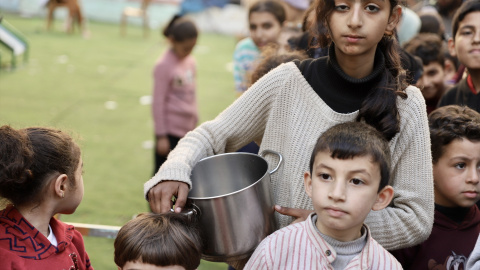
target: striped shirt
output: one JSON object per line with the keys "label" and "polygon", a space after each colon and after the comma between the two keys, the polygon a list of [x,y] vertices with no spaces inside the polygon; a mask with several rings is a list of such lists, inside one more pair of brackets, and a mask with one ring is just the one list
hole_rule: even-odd
{"label": "striped shirt", "polygon": [[236,46],[234,53],[234,63],[233,70],[235,86],[236,91],[241,92],[246,91],[250,83],[250,78],[252,73],[255,68],[255,63],[260,57],[260,51],[251,38],[247,37],[239,42]]}
{"label": "striped shirt", "polygon": [[[334,269],[332,265],[336,258],[337,254],[333,247],[324,240],[317,231],[312,221],[312,214],[305,221],[287,226],[275,232],[263,240],[257,248],[245,267],[245,269],[312,269]],[[365,224],[364,226],[367,232],[367,242],[359,255],[355,256],[344,269],[373,269],[371,270],[403,269],[399,262],[387,251],[371,237],[369,228]]]}

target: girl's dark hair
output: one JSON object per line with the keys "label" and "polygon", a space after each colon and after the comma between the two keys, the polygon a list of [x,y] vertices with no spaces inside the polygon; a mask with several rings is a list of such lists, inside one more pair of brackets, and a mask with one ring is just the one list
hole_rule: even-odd
{"label": "girl's dark hair", "polygon": [[284,7],[279,1],[271,0],[268,0],[264,1],[259,1],[255,3],[249,8],[248,17],[249,19],[251,15],[251,14],[255,12],[267,12],[272,14],[280,24],[284,23],[286,19],[286,12]]}
{"label": "girl's dark hair", "polygon": [[43,190],[52,178],[60,174],[66,174],[70,180],[69,184],[75,188],[75,172],[79,165],[80,157],[80,149],[78,146],[68,134],[56,129],[40,127],[34,127],[16,130],[9,126],[5,125],[0,128],[0,197],[6,199],[15,205],[23,205],[26,203],[40,202],[43,198]]}
{"label": "girl's dark hair", "polygon": [[166,26],[163,31],[163,35],[168,38],[173,38],[174,41],[181,42],[198,37],[198,31],[196,26],[194,22],[179,15],[175,15]]}
{"label": "girl's dark hair", "polygon": [[453,17],[452,22],[452,37],[454,40],[460,24],[468,14],[473,12],[480,11],[480,0],[470,0],[462,3],[462,5],[458,8]]}
{"label": "girl's dark hair", "polygon": [[452,105],[441,107],[431,112],[428,117],[429,123],[431,143],[432,161],[435,164],[444,153],[445,146],[449,144],[454,140],[461,139],[459,140],[465,139],[476,142],[480,142],[480,114],[476,111],[466,106]]}
{"label": "girl's dark hair", "polygon": [[[363,120],[367,123],[373,126],[378,130],[383,133],[387,140],[391,140],[400,130],[400,122],[397,104],[397,96],[408,98],[405,90],[407,87],[407,74],[401,65],[399,52],[401,49],[396,38],[396,30],[394,29],[392,35],[385,35],[378,44],[378,48],[384,54],[386,71],[383,73],[383,77],[376,87],[375,91],[371,91],[363,103],[359,111],[357,121]],[[329,30],[328,19],[335,7],[335,0],[317,0],[316,5],[316,21],[319,27],[312,29],[312,34],[317,38],[320,47],[327,47],[331,41],[328,32]],[[390,14],[399,3],[398,0],[389,0],[390,4]]]}
{"label": "girl's dark hair", "polygon": [[312,175],[316,156],[318,152],[330,153],[331,158],[344,160],[348,159],[352,159],[356,157],[371,157],[372,162],[379,165],[380,170],[381,179],[379,185],[378,192],[382,190],[385,186],[389,184],[390,178],[391,161],[390,150],[388,142],[380,132],[368,124],[361,122],[346,122],[334,126],[325,131],[318,139],[311,155],[309,167],[310,173]]}
{"label": "girl's dark hair", "polygon": [[120,230],[114,242],[114,260],[117,266],[123,268],[126,263],[136,261],[157,266],[169,266],[178,265],[183,267],[187,270],[191,270],[195,269],[199,266],[202,252],[202,243],[199,231],[194,222],[183,214],[175,213],[158,214],[150,213],[145,213],[139,215],[134,219],[126,223]]}

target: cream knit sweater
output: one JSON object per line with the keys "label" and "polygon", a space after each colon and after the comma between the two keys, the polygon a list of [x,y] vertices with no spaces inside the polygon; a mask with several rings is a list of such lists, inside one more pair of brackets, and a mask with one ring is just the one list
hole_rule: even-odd
{"label": "cream knit sweater", "polygon": [[[204,123],[189,133],[182,139],[155,176],[144,184],[145,197],[151,188],[163,180],[177,180],[192,185],[189,178],[192,169],[199,160],[208,156],[235,151],[253,140],[260,145],[260,151],[267,149],[277,151],[283,155],[284,163],[279,170],[271,175],[271,179],[275,203],[283,206],[314,210],[311,201],[304,191],[303,174],[307,171],[311,152],[319,135],[332,126],[347,121],[355,121],[358,111],[347,114],[340,114],[329,108],[310,86],[294,63],[288,63],[281,65],[264,76],[239,98],[213,120]],[[372,237],[389,250],[407,247],[421,242],[429,236],[433,225],[434,207],[433,181],[430,142],[425,102],[421,93],[417,88],[411,86],[406,89],[408,99],[397,98],[402,130],[389,142],[392,158],[392,185],[396,192],[391,206],[381,211],[372,211],[366,221],[372,232]],[[293,219],[276,213],[276,217],[280,227],[286,227]],[[272,167],[277,164],[276,156],[267,155],[266,159]]]}

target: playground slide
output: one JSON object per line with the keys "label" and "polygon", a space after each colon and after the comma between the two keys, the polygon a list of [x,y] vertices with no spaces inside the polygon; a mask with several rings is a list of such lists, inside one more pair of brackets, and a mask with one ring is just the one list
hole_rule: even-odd
{"label": "playground slide", "polygon": [[24,60],[26,60],[26,56],[28,49],[28,43],[21,35],[18,31],[15,31],[13,27],[8,24],[5,20],[0,18],[0,44],[4,45],[8,50],[12,52],[12,67],[15,67],[16,61],[16,56],[24,55]]}

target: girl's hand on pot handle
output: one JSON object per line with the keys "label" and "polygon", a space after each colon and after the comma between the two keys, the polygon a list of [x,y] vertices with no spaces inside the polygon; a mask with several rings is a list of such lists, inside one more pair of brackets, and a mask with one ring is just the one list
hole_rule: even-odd
{"label": "girl's hand on pot handle", "polygon": [[289,216],[293,217],[296,219],[290,224],[301,222],[307,219],[308,215],[309,215],[314,211],[310,210],[301,209],[284,207],[277,205],[275,205],[275,209],[278,213]]}
{"label": "girl's hand on pot handle", "polygon": [[148,193],[148,199],[150,206],[151,210],[155,213],[165,213],[170,212],[173,205],[172,197],[175,196],[176,197],[175,206],[175,212],[179,213],[185,205],[189,189],[188,185],[186,183],[178,181],[169,181],[164,181],[154,186]]}

